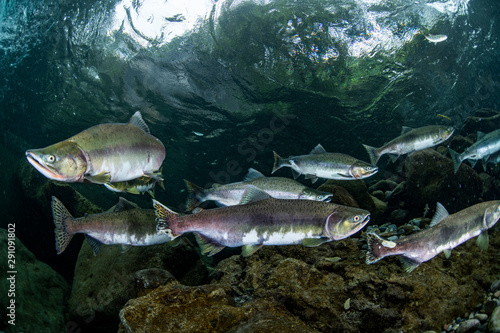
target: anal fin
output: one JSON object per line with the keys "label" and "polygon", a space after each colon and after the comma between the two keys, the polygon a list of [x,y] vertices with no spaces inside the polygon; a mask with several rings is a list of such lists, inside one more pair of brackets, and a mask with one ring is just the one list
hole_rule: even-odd
{"label": "anal fin", "polygon": [[254,245],[245,245],[242,247],[242,251],[241,254],[243,257],[247,257],[253,254],[260,249],[263,245],[264,244],[256,244]]}
{"label": "anal fin", "polygon": [[421,264],[417,261],[407,257],[401,256],[399,258],[402,264],[405,271],[405,272],[410,273]]}
{"label": "anal fin", "polygon": [[85,238],[90,246],[91,246],[94,256],[97,256],[103,243],[96,239],[92,237],[85,234]]}
{"label": "anal fin", "polygon": [[195,236],[198,243],[200,247],[201,252],[203,255],[212,256],[216,254],[225,248],[225,246],[217,243],[209,238],[198,233],[195,233]]}

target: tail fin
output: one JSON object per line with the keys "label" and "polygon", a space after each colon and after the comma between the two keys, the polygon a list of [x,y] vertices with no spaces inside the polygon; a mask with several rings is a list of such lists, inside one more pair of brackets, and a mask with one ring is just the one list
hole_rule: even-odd
{"label": "tail fin", "polygon": [[73,236],[74,235],[67,231],[67,227],[68,223],[72,222],[74,219],[63,204],[54,196],[52,196],[52,210],[55,227],[55,234],[56,248],[57,254],[61,254],[66,248],[69,244]]}
{"label": "tail fin", "polygon": [[157,232],[167,234],[172,240],[178,237],[180,235],[174,235],[174,234],[171,228],[173,223],[178,223],[177,218],[178,214],[154,199],[153,200],[153,204],[155,211],[157,225],[156,228]]}
{"label": "tail fin", "polygon": [[284,163],[285,161],[274,151],[273,150],[274,158],[274,163],[273,168],[271,173],[273,173],[282,167],[285,163]]}
{"label": "tail fin", "polygon": [[363,144],[363,145],[366,150],[368,154],[372,165],[376,165],[380,157],[380,156],[377,152],[377,148],[367,145]]}
{"label": "tail fin", "polygon": [[385,240],[373,232],[369,232],[367,235],[367,240],[368,250],[366,258],[366,263],[371,264],[376,262],[385,257],[385,253],[381,250],[387,247],[395,247],[395,243]]}
{"label": "tail fin", "polygon": [[204,201],[199,198],[204,196],[204,189],[187,180],[184,179],[184,181],[188,191],[188,197],[186,203],[186,211],[191,211],[198,206]]}
{"label": "tail fin", "polygon": [[448,149],[450,154],[454,165],[454,173],[456,174],[461,164],[460,154],[454,151],[453,149],[449,148]]}

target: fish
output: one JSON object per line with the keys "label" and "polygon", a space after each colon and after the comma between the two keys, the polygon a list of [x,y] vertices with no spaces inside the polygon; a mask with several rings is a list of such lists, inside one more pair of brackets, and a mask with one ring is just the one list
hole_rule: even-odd
{"label": "fish", "polygon": [[477,243],[482,249],[487,250],[489,242],[488,230],[496,224],[500,217],[500,201],[496,200],[477,204],[450,215],[442,204],[438,203],[435,215],[431,221],[430,228],[417,232],[408,236],[403,236],[395,241],[386,240],[374,233],[367,233],[368,249],[366,260],[366,264],[372,264],[387,256],[399,255],[406,272],[410,273],[422,263],[433,258],[443,251],[448,259],[452,249],[472,238],[478,236]]}
{"label": "fish", "polygon": [[165,148],[161,141],[151,135],[148,127],[138,110],[131,118],[128,123],[114,123],[97,125],[83,131],[68,139],[44,148],[27,150],[25,153],[28,160],[35,168],[47,178],[64,182],[88,182],[100,184],[124,182],[146,176],[155,179],[162,179],[161,173],[158,172],[166,155]]}
{"label": "fish", "polygon": [[276,199],[252,185],[246,185],[246,191],[242,205],[215,208],[198,212],[194,214],[180,215],[159,202],[153,199],[153,203],[158,224],[157,230],[165,233],[173,239],[181,235],[192,232],[197,240],[202,254],[212,256],[226,247],[242,247],[242,256],[248,256],[254,253],[264,245],[287,245],[300,244],[311,247],[335,240],[341,240],[354,234],[365,226],[370,221],[370,212],[365,210],[321,201],[282,199]]}
{"label": "fish", "polygon": [[84,233],[86,239],[96,256],[103,244],[109,245],[118,244],[122,245],[123,252],[132,246],[145,246],[166,243],[172,240],[164,233],[158,233],[156,230],[155,214],[153,209],[142,209],[133,203],[120,196],[118,203],[106,212],[102,213],[85,215],[84,217],[74,218],[60,200],[53,195],[51,205],[55,230],[56,248],[57,254],[61,254],[66,249],[74,235],[80,233]]}
{"label": "fish", "polygon": [[453,161],[454,167],[454,172],[457,172],[462,162],[467,159],[474,168],[478,160],[482,160],[483,168],[486,171],[486,165],[491,156],[500,151],[500,128],[487,134],[479,131],[477,133],[477,141],[472,145],[466,149],[460,154],[450,148],[448,148],[450,154]]}
{"label": "fish", "polygon": [[348,155],[339,153],[329,153],[319,144],[307,155],[293,156],[286,159],[282,158],[274,151],[274,164],[272,173],[283,167],[291,167],[294,179],[298,178],[300,174],[304,174],[306,179],[311,179],[312,183],[316,182],[318,178],[345,180],[362,179],[373,175],[378,171],[378,167],[372,165]]}
{"label": "fish", "polygon": [[403,127],[401,135],[378,148],[363,144],[368,154],[372,164],[376,165],[382,155],[388,154],[394,163],[399,156],[435,146],[449,139],[453,133],[455,129],[449,126],[433,125],[413,129],[408,127]]}
{"label": "fish", "polygon": [[442,117],[443,118],[451,121],[451,118],[445,115],[441,114],[439,114],[435,115],[438,117]]}
{"label": "fish", "polygon": [[427,40],[436,44],[444,41],[448,39],[447,35],[441,34],[430,34],[424,36]]}
{"label": "fish", "polygon": [[271,197],[279,199],[303,199],[321,201],[329,201],[333,195],[332,193],[320,191],[307,187],[296,181],[288,178],[280,177],[266,177],[260,172],[250,167],[243,181],[223,185],[219,184],[215,184],[210,188],[204,189],[184,179],[188,192],[188,198],[186,202],[186,210],[190,211],[197,207],[204,202],[209,200],[214,201],[220,206],[227,206],[238,205],[242,200],[246,185],[253,185],[270,195]]}
{"label": "fish", "polygon": [[154,198],[154,188],[157,182],[163,190],[165,188],[162,180],[145,176],[132,180],[114,183],[105,183],[104,186],[110,190],[116,192],[125,192],[133,194],[143,194],[147,192]]}

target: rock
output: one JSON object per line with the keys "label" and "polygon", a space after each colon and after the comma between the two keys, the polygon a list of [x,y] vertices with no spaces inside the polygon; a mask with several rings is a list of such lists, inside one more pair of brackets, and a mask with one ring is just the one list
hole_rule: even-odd
{"label": "rock", "polygon": [[476,111],[474,116],[470,116],[466,118],[462,127],[461,131],[467,133],[476,133],[479,131],[487,133],[500,128],[500,112],[492,109],[487,108],[483,108]]}
{"label": "rock", "polygon": [[331,202],[347,206],[359,208],[359,206],[355,199],[352,196],[344,187],[326,182],[319,187],[318,190],[332,193]]}
{"label": "rock", "polygon": [[148,268],[150,269],[145,269],[135,272],[134,276],[135,282],[136,292],[137,296],[142,296],[159,287],[163,285],[167,285],[169,283],[178,283],[174,276],[169,272],[163,269],[155,268]]}
{"label": "rock", "polygon": [[[77,261],[71,296],[69,300],[69,312],[73,320],[77,322],[83,327],[88,326],[89,330],[101,328],[108,323],[118,323],[118,316],[119,312],[128,300],[147,293],[152,290],[154,286],[169,282],[172,278],[170,273],[185,284],[201,284],[209,273],[201,262],[196,250],[189,245],[183,244],[175,247],[165,244],[143,247],[131,247],[126,253],[121,253],[119,246],[103,246],[97,256],[93,255],[90,246],[84,241]],[[162,267],[168,268],[168,272],[157,269]],[[142,286],[137,287],[137,279]],[[154,283],[149,288],[146,283]],[[89,318],[93,318],[90,322]]]}
{"label": "rock", "polygon": [[500,333],[500,307],[496,307],[493,311],[490,317],[489,323],[488,324],[488,328],[490,333]]}
{"label": "rock", "polygon": [[481,325],[480,321],[477,319],[470,319],[462,322],[460,324],[457,330],[456,329],[456,333],[468,333],[473,332],[478,329]]}
{"label": "rock", "polygon": [[485,313],[491,315],[493,311],[494,311],[497,306],[498,305],[496,301],[492,300],[488,300],[484,303],[483,308]]}
{"label": "rock", "polygon": [[396,182],[388,179],[383,179],[372,185],[368,188],[368,191],[373,194],[374,191],[383,191],[383,192],[387,191],[391,191],[395,189],[398,185]]}
{"label": "rock", "polygon": [[493,292],[497,291],[500,287],[500,280],[496,280],[491,284],[490,289],[490,291]]}
{"label": "rock", "polygon": [[477,313],[472,317],[476,319],[477,319],[481,322],[485,322],[488,318],[488,315],[483,313]]}
{"label": "rock", "polygon": [[401,209],[395,209],[397,210],[393,210],[390,215],[390,219],[395,225],[399,226],[404,224],[408,222],[409,212],[409,211]]}
{"label": "rock", "polygon": [[420,217],[425,205],[437,202],[441,203],[447,208],[450,213],[456,212],[479,202],[479,195],[482,189],[481,181],[476,172],[465,164],[454,174],[452,160],[443,156],[431,149],[425,149],[425,150],[414,152],[407,157],[405,164],[407,175],[405,197],[406,204],[404,208],[410,210],[411,213]]}
{"label": "rock", "polygon": [[371,193],[371,195],[380,200],[384,201],[386,197],[386,196],[385,192],[384,192],[380,190],[376,190]]}
{"label": "rock", "polygon": [[[15,256],[15,265],[13,269],[18,273],[13,274],[7,273],[7,266],[3,266],[4,271],[7,276],[1,280],[2,294],[0,303],[3,310],[10,306],[10,300],[15,300],[15,326],[6,322],[12,319],[7,316],[10,310],[3,311],[2,321],[3,327],[7,327],[8,332],[64,332],[66,325],[65,311],[70,289],[68,283],[48,265],[38,260],[24,245],[18,238],[14,238],[15,248],[13,252]],[[8,251],[8,242],[9,234],[6,229],[0,229],[0,243],[5,245],[0,248],[0,257],[4,259],[7,265]],[[15,278],[12,284],[6,279],[12,276]],[[8,296],[11,291],[16,295]]]}
{"label": "rock", "polygon": [[171,284],[159,288],[142,297],[129,301],[120,312],[121,323],[119,332],[149,333],[154,332],[175,332],[179,333],[198,332],[221,332],[240,333],[263,332],[318,332],[304,324],[300,319],[292,315],[275,300],[271,298],[247,301],[243,304],[237,304],[235,300],[236,290],[226,285],[220,285],[186,286],[178,284]]}
{"label": "rock", "polygon": [[345,189],[350,194],[357,204],[356,208],[357,207],[370,211],[371,215],[371,220],[376,222],[383,214],[385,212],[386,206],[382,201],[369,194],[367,187],[363,180],[353,180],[347,181],[333,180],[329,180],[321,185],[317,190],[325,191],[329,191],[328,189],[335,186],[339,186]]}

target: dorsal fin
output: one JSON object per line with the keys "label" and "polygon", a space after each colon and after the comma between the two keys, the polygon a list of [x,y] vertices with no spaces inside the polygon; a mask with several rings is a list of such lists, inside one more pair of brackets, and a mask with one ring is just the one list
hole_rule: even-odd
{"label": "dorsal fin", "polygon": [[409,131],[413,130],[413,128],[405,126],[402,126],[402,128],[401,135],[402,135],[409,132]]}
{"label": "dorsal fin", "polygon": [[150,134],[150,131],[147,125],[144,121],[140,112],[141,111],[136,111],[129,121],[129,124],[131,124],[141,129],[145,132],[149,134]]}
{"label": "dorsal fin", "polygon": [[485,134],[484,132],[478,131],[477,134],[477,141],[475,142],[482,140],[484,138]]}
{"label": "dorsal fin", "polygon": [[239,204],[241,204],[239,205],[247,204],[271,198],[271,196],[267,193],[261,190],[255,186],[253,185],[245,185],[245,190],[242,196],[242,198]]}
{"label": "dorsal fin", "polygon": [[444,219],[449,216],[449,214],[445,207],[439,202],[437,203],[436,212],[431,221],[430,226],[431,227],[436,225],[442,221]]}
{"label": "dorsal fin", "polygon": [[252,168],[250,168],[249,167],[248,172],[244,178],[243,181],[253,181],[253,180],[265,177],[262,173]]}
{"label": "dorsal fin", "polygon": [[133,203],[122,197],[119,197],[119,201],[114,207],[113,212],[117,212],[122,211],[133,209],[140,209],[140,207],[134,203]]}
{"label": "dorsal fin", "polygon": [[312,154],[321,154],[326,153],[326,150],[321,146],[323,145],[319,144],[309,153]]}

